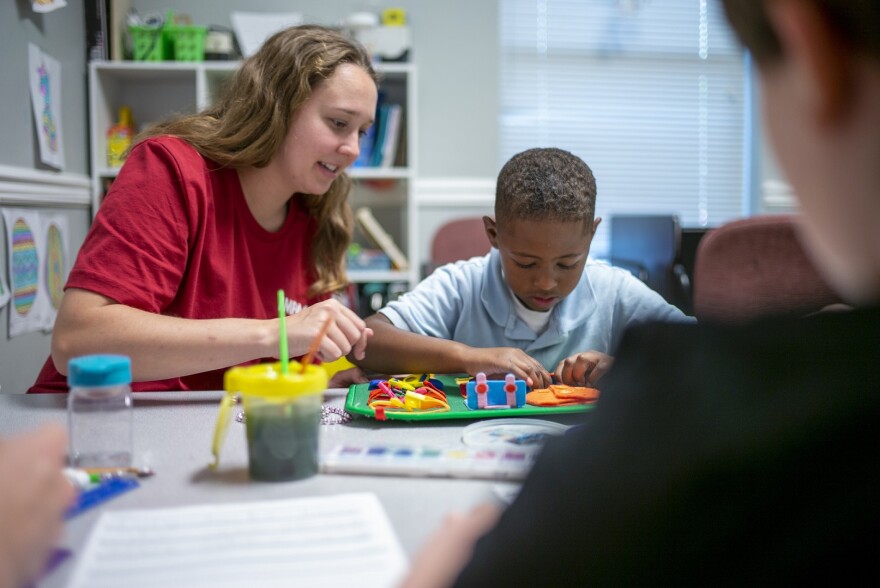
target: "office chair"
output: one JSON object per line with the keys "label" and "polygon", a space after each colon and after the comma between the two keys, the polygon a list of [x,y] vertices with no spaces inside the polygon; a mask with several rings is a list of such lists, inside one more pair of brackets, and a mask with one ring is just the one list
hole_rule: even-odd
{"label": "office chair", "polygon": [[486,235],[482,217],[472,217],[453,220],[446,223],[439,227],[432,240],[430,258],[425,274],[429,274],[438,267],[445,264],[487,254],[492,247]]}
{"label": "office chair", "polygon": [[694,277],[694,311],[698,320],[730,323],[747,321],[770,315],[806,315],[842,301],[822,277],[804,250],[797,235],[799,219],[796,215],[763,215],[729,222],[708,233],[700,242],[697,252]]}
{"label": "office chair", "polygon": [[610,238],[609,261],[612,265],[626,269],[664,297],[668,302],[677,306],[688,315],[691,311],[691,296],[690,279],[682,264],[678,260],[680,251],[681,233],[678,217],[674,215],[612,215],[609,220],[610,228]]}

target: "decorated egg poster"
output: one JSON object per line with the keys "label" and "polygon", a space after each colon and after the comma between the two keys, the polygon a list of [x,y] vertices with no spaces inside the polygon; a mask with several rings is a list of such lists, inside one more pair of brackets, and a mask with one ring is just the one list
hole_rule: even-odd
{"label": "decorated egg poster", "polygon": [[55,213],[40,213],[41,230],[45,245],[41,249],[45,252],[41,261],[41,268],[42,284],[49,302],[48,323],[45,328],[51,329],[60,306],[63,290],[71,264],[68,242],[68,221],[66,215]]}
{"label": "decorated egg poster", "polygon": [[42,235],[42,224],[39,212],[26,209],[9,207],[2,209],[7,238],[7,267],[11,299],[9,309],[9,337],[40,330],[51,329],[55,317],[50,310],[50,302],[41,275],[41,271],[45,241]]}

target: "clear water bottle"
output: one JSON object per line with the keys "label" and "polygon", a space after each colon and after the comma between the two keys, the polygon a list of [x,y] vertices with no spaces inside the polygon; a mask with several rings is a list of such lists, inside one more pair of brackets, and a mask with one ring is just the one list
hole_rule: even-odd
{"label": "clear water bottle", "polygon": [[127,356],[115,355],[90,355],[71,359],[68,368],[68,382],[70,389],[68,400],[68,412],[70,443],[70,464],[74,467],[126,467],[132,465],[133,449],[133,434],[131,385],[131,362]]}

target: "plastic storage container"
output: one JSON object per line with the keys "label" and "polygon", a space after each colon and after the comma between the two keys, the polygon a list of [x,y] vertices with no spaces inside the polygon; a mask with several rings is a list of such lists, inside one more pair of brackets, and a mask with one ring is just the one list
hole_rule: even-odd
{"label": "plastic storage container", "polygon": [[132,59],[135,61],[161,61],[171,59],[172,51],[170,40],[166,34],[163,27],[151,26],[129,25],[129,34],[131,39],[132,53]]}
{"label": "plastic storage container", "polygon": [[70,443],[70,465],[74,467],[126,467],[132,465],[133,453],[133,435],[131,385],[131,363],[129,357],[118,355],[90,355],[71,359],[68,366],[68,382],[70,389],[68,400],[68,412]]}
{"label": "plastic storage container", "polygon": [[192,61],[197,62],[204,61],[205,47],[205,40],[207,31],[207,27],[191,25],[186,26],[166,25],[165,29],[165,33],[169,40],[174,61]]}
{"label": "plastic storage container", "polygon": [[207,27],[188,24],[176,24],[174,11],[168,11],[166,15],[162,26],[129,25],[129,31],[132,49],[132,59],[136,61],[204,61]]}

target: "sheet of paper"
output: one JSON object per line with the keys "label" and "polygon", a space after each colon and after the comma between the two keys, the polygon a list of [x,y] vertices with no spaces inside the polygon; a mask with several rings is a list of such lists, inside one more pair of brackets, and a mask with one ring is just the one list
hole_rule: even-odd
{"label": "sheet of paper", "polygon": [[63,170],[64,166],[64,156],[61,112],[62,88],[62,72],[60,62],[42,51],[37,45],[29,43],[29,71],[31,100],[42,163]]}
{"label": "sheet of paper", "polygon": [[302,24],[304,19],[300,13],[269,13],[233,11],[230,16],[232,26],[242,53],[245,58],[252,56],[269,36],[285,28]]}
{"label": "sheet of paper", "polygon": [[398,583],[407,567],[407,560],[380,502],[374,494],[362,493],[276,501],[204,505],[166,509],[105,512],[98,520],[79,559],[71,584],[75,588],[181,586],[209,586],[214,588],[252,586],[365,586],[388,587]]}

